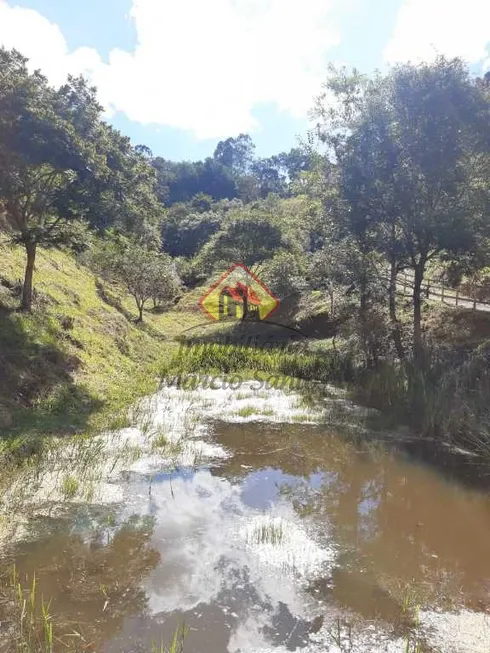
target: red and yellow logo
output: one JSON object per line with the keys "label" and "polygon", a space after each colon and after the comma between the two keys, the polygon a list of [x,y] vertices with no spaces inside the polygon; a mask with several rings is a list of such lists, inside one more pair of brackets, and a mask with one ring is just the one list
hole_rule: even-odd
{"label": "red and yellow logo", "polygon": [[249,319],[258,321],[267,319],[279,306],[279,301],[267,287],[245,266],[241,264],[236,264],[225,273],[209,290],[200,300],[199,304],[212,320],[234,319],[239,320]]}

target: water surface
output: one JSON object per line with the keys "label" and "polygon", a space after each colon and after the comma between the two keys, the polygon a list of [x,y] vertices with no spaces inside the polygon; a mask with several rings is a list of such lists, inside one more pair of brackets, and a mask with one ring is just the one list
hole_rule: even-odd
{"label": "water surface", "polygon": [[[184,646],[187,653],[384,652],[424,651],[477,653],[490,650],[490,498],[486,492],[472,489],[389,447],[376,443],[373,435],[354,437],[344,427],[363,422],[362,412],[338,398],[314,409],[305,408],[298,396],[281,392],[205,391],[190,393],[169,389],[151,404],[156,422],[177,431],[187,419],[188,437],[200,447],[200,459],[190,466],[187,454],[168,466],[168,461],[143,451],[128,464],[120,466],[101,486],[107,501],[74,499],[61,510],[43,510],[31,518],[22,538],[9,548],[6,566],[14,560],[22,579],[37,576],[38,591],[50,599],[60,637],[78,633],[81,651],[151,651],[152,644],[167,641],[182,621],[190,629]],[[343,404],[342,426],[329,418]],[[13,650],[4,626],[3,651]]]}

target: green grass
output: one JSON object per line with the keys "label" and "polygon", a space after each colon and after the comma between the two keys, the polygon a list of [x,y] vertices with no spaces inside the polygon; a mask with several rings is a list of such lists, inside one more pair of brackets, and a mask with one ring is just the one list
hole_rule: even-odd
{"label": "green grass", "polygon": [[92,432],[102,428],[114,428],[127,425],[126,408],[136,398],[153,392],[157,385],[161,361],[169,357],[176,348],[175,338],[189,326],[203,321],[198,313],[173,312],[159,315],[147,311],[144,324],[136,325],[136,311],[130,298],[116,287],[103,286],[92,272],[63,251],[39,249],[34,277],[36,298],[32,314],[19,313],[16,309],[20,301],[16,294],[24,267],[24,252],[22,248],[0,245],[0,366],[2,373],[0,380],[0,433],[14,442],[13,436],[64,434],[78,432]]}
{"label": "green grass", "polygon": [[253,406],[245,406],[236,411],[236,415],[245,418],[249,417],[253,415],[257,412]]}
{"label": "green grass", "polygon": [[353,362],[347,355],[341,355],[333,350],[317,353],[292,348],[288,349],[263,349],[239,345],[208,343],[190,345],[182,344],[175,356],[162,367],[162,376],[167,378],[177,374],[193,375],[198,371],[202,373],[219,374],[238,373],[241,379],[254,378],[254,372],[262,372],[283,377],[339,383],[353,378],[354,370]]}
{"label": "green grass", "polygon": [[164,450],[169,446],[169,442],[167,437],[165,433],[160,433],[156,435],[156,436],[152,441],[152,450],[157,451]]}
{"label": "green grass", "polygon": [[61,486],[61,490],[63,497],[67,500],[73,499],[76,495],[79,489],[79,481],[75,477],[67,475],[63,478]]}
{"label": "green grass", "polygon": [[[36,299],[32,315],[17,312],[19,284],[24,272],[25,254],[21,247],[0,246],[0,458],[18,462],[38,454],[47,435],[91,434],[104,429],[115,430],[130,425],[127,408],[139,397],[153,393],[162,375],[167,381],[180,376],[184,390],[198,387],[203,374],[218,375],[231,384],[257,378],[261,387],[255,390],[256,395],[271,388],[303,390],[302,406],[306,409],[317,394],[313,384],[301,388],[296,380],[345,385],[363,401],[414,425],[421,433],[451,438],[490,456],[490,383],[488,346],[480,340],[490,334],[490,318],[469,312],[432,309],[426,319],[429,332],[444,345],[429,353],[425,366],[417,370],[411,365],[384,359],[376,370],[359,368],[354,354],[343,348],[332,349],[327,342],[277,349],[213,343],[179,343],[179,335],[204,321],[196,304],[201,290],[190,292],[175,309],[161,315],[146,311],[144,325],[135,324],[137,315],[132,299],[117,287],[101,283],[90,270],[65,251],[39,249],[35,273]],[[472,343],[469,353],[461,343]],[[246,398],[246,393],[237,392],[237,398]]]}
{"label": "green grass", "polygon": [[291,420],[294,423],[298,423],[311,422],[313,417],[309,414],[304,413],[302,414],[298,414],[292,415]]}

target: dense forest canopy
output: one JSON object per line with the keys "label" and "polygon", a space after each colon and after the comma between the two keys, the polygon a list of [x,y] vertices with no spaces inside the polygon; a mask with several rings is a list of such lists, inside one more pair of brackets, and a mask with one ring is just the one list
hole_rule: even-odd
{"label": "dense forest canopy", "polygon": [[178,202],[187,202],[200,193],[206,194],[216,200],[238,198],[246,202],[264,198],[272,192],[287,197],[293,193],[293,183],[298,180],[302,172],[306,172],[311,169],[311,158],[305,149],[293,148],[289,153],[281,153],[268,158],[255,158],[254,153],[255,147],[250,136],[241,133],[237,138],[230,138],[218,144],[213,156],[199,162],[173,162],[157,157],[151,161],[157,172],[158,182],[158,196],[161,202],[168,206]]}

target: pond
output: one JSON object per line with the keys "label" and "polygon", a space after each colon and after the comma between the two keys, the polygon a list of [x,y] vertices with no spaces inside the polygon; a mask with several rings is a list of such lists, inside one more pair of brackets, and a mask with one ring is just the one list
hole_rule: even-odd
{"label": "pond", "polygon": [[[298,392],[257,389],[250,382],[238,388],[194,389],[163,388],[158,395],[142,403],[133,416],[137,425],[47,456],[43,472],[28,470],[4,501],[19,518],[11,523],[4,555],[4,569],[15,567],[18,580],[27,592],[35,576],[36,600],[48,602],[56,636],[52,650],[120,652],[159,650],[184,623],[187,631],[183,649],[186,653],[321,653],[421,653],[425,651],[477,653],[490,651],[490,495],[439,473],[396,445],[397,433],[371,429],[376,416],[356,406],[333,388],[323,400],[305,401]],[[0,651],[15,651],[19,641],[14,607],[5,599],[2,604]],[[21,484],[25,489],[22,510],[15,508]],[[474,475],[482,471],[473,463]]]}

